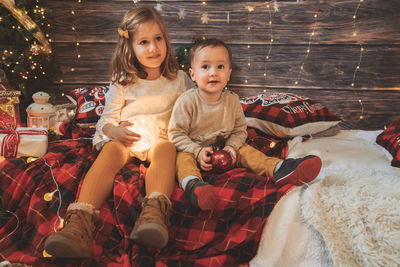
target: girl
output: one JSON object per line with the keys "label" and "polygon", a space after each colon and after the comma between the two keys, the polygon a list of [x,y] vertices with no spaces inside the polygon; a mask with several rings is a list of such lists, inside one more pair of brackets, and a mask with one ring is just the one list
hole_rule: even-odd
{"label": "girl", "polygon": [[68,258],[83,258],[92,256],[92,243],[95,220],[101,207],[112,190],[115,176],[132,156],[150,162],[145,178],[146,196],[142,204],[143,208],[130,236],[136,243],[155,248],[163,248],[168,243],[167,218],[171,207],[170,196],[173,190],[175,181],[175,167],[176,147],[167,138],[167,128],[174,103],[178,96],[194,85],[184,71],[178,71],[178,65],[174,57],[166,28],[159,13],[151,7],[139,7],[127,12],[118,28],[119,38],[112,60],[112,77],[109,91],[106,96],[106,105],[103,113],[97,124],[93,144],[101,151],[85,177],[76,203],[70,204],[65,215],[65,226],[58,232],[48,237],[45,243],[45,250],[53,256]]}

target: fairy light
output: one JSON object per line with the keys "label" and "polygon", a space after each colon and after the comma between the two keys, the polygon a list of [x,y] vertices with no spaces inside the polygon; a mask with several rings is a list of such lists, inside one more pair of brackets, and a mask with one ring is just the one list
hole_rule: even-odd
{"label": "fairy light", "polygon": [[[248,35],[247,39],[249,42],[247,45],[247,49],[250,49],[251,47],[250,43],[252,34],[251,32],[252,28],[250,24],[250,17],[251,13],[254,13],[255,8],[256,7],[248,5],[250,6],[246,6],[247,12],[248,10],[247,17],[247,31]],[[251,67],[251,54],[253,53],[248,52],[248,60],[247,64],[249,73],[250,73]],[[245,80],[246,85],[248,82],[248,80]],[[250,77],[250,75],[247,76]]]}
{"label": "fairy light", "polygon": [[54,176],[53,170],[51,164],[50,166],[44,158],[41,159],[43,160],[45,165],[48,166],[51,174],[51,176],[56,187],[56,188],[54,191],[45,193],[43,197],[44,200],[48,202],[52,201],[53,198],[56,193],[58,194],[59,199],[58,203],[57,212],[56,211],[57,218],[54,223],[53,228],[54,232],[62,228],[63,224],[64,221],[62,217],[60,217],[59,212],[61,208],[62,200],[61,192],[60,192],[58,184]]}
{"label": "fairy light", "polygon": [[358,99],[358,101],[360,104],[361,108],[361,112],[360,119],[363,119],[364,109],[364,107],[361,99]]}
{"label": "fairy light", "polygon": [[[80,53],[78,48],[80,44],[79,41],[80,37],[77,29],[75,25],[76,24],[72,24],[71,29],[74,33],[76,37],[75,47],[76,55],[76,61],[75,61],[78,66],[78,64],[77,59],[78,61],[81,57]],[[76,10],[71,10],[71,15],[74,17],[76,14]],[[72,66],[70,69],[71,72],[73,72],[75,71],[75,67]],[[81,2],[81,0],[77,0],[78,4],[82,3]],[[74,22],[75,20],[76,19],[71,20]],[[61,81],[60,81],[61,83],[63,82]]]}
{"label": "fairy light", "polygon": [[[362,43],[360,43],[360,54],[359,59],[354,71],[352,80],[351,85],[353,88],[355,85],[355,81],[356,75],[360,68],[364,50]],[[352,36],[355,37],[357,36],[356,24],[357,14],[359,9],[361,5],[364,0],[360,0],[352,17],[353,19],[353,31]]]}
{"label": "fairy light", "polygon": [[[308,41],[308,44],[305,55],[304,54],[302,62],[299,68],[300,70],[298,73],[298,75],[294,83],[296,85],[300,84],[299,83],[300,77],[304,71],[304,67],[307,60],[311,51],[311,45],[315,34],[317,23],[314,22],[313,24],[312,31],[310,34]],[[313,15],[313,19],[316,21],[318,18],[318,12],[320,3],[318,0],[318,5],[316,10],[317,10],[315,14]]]}
{"label": "fairy light", "polygon": [[8,234],[2,238],[0,239],[0,243],[4,241],[7,238],[14,234],[18,228],[20,223],[20,221],[17,215],[13,212],[6,210],[4,212],[8,213],[12,215],[13,215],[17,222],[17,223],[14,229]]}
{"label": "fairy light", "polygon": [[268,12],[269,18],[268,24],[269,30],[269,45],[267,53],[266,53],[264,71],[264,79],[266,79],[267,75],[267,66],[270,59],[271,49],[272,51],[272,46],[274,39],[273,40],[272,23],[272,18],[270,5],[269,2],[266,6]]}
{"label": "fairy light", "polygon": [[[354,88],[355,86],[355,80],[357,72],[360,70],[364,50],[365,50],[361,42],[360,45],[360,53],[358,61],[353,73],[352,81],[350,85]],[[355,37],[357,36],[356,23],[357,15],[360,7],[364,0],[360,0],[352,17],[353,21],[353,31],[352,36]],[[361,121],[364,117],[364,108],[363,104],[362,99],[358,99],[361,109],[361,114],[359,118]]]}

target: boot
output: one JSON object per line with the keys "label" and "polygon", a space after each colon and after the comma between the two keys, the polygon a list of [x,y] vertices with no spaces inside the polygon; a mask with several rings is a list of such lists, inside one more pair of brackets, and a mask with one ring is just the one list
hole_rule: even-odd
{"label": "boot", "polygon": [[318,175],[320,171],[322,164],[321,158],[317,156],[313,155],[309,155],[302,158],[289,158],[284,160],[278,170],[274,174],[275,185],[279,187],[287,184],[291,184],[296,186],[300,186],[304,184],[309,183],[315,179]]}
{"label": "boot", "polygon": [[94,223],[97,218],[97,213],[92,205],[84,203],[72,203],[68,208],[65,216],[64,225],[62,229],[48,237],[45,242],[45,248],[46,252],[55,257],[68,258],[87,258],[93,256],[93,234],[95,227]]}
{"label": "boot", "polygon": [[142,204],[143,208],[139,216],[131,233],[130,238],[135,242],[141,245],[152,248],[156,248],[160,249],[166,246],[168,242],[168,232],[167,225],[169,225],[169,215],[171,207],[171,202],[164,194],[158,194],[154,197],[147,197],[143,200]]}
{"label": "boot", "polygon": [[185,188],[185,194],[189,199],[192,205],[198,207],[202,210],[210,210],[215,207],[216,203],[218,202],[219,196],[217,195],[213,186],[197,178],[195,178],[190,180],[187,184]]}

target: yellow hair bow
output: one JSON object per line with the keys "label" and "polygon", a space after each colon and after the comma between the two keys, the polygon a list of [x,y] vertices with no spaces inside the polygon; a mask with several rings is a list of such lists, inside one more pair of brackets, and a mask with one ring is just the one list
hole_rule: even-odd
{"label": "yellow hair bow", "polygon": [[128,30],[123,30],[120,28],[118,28],[118,32],[120,36],[126,39],[129,39],[129,35]]}

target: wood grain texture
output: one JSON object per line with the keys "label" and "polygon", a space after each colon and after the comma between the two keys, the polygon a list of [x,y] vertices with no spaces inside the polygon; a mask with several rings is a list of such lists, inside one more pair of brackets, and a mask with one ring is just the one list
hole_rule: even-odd
{"label": "wood grain texture", "polygon": [[[271,7],[266,9],[265,1],[212,1],[205,7],[201,5],[201,1],[163,1],[162,14],[171,36],[172,42],[181,43],[190,43],[193,36],[217,36],[230,44],[245,44],[270,43],[271,31],[275,44],[308,44],[311,32],[315,27],[315,36],[312,42],[318,44],[363,43],[378,44],[383,43],[400,44],[400,15],[400,4],[394,0],[382,1],[376,0],[366,1],[360,6],[354,27],[353,15],[359,2],[354,0],[344,1],[278,1],[280,10],[276,11]],[[59,42],[68,42],[77,38],[77,34],[71,30],[73,24],[79,33],[79,42],[115,42],[117,37],[116,29],[126,11],[134,7],[133,1],[92,1],[84,0],[80,4],[76,1],[49,1],[49,7],[53,9],[52,23],[54,31],[51,32],[52,40]],[[202,24],[201,15],[206,12],[210,15],[208,24]],[[178,19],[179,8],[185,8],[185,15],[183,19]],[[153,6],[158,2],[141,0],[140,4]],[[246,6],[255,6],[255,12],[248,12]],[[352,35],[355,28],[357,34],[356,38]],[[227,12],[229,12],[229,23],[227,23]],[[71,10],[75,10],[75,15],[71,15]],[[318,13],[318,18],[314,18],[314,13]],[[269,20],[273,21],[270,27]],[[251,30],[246,29],[251,25]]]}
{"label": "wood grain texture", "polygon": [[[331,109],[342,118],[344,127],[360,129],[381,129],[386,123],[400,116],[400,20],[400,2],[396,0],[381,1],[377,0],[303,1],[277,1],[279,10],[274,10],[272,6],[268,9],[265,1],[231,1],[208,0],[204,7],[199,0],[181,1],[163,0],[162,5],[162,14],[168,28],[174,49],[191,43],[193,38],[202,36],[209,37],[217,36],[228,43],[233,53],[233,71],[229,87],[243,97],[268,90],[288,91],[316,99]],[[50,19],[51,27],[50,35],[54,52],[63,72],[62,83],[58,80],[54,85],[54,94],[58,96],[57,102],[66,100],[60,95],[76,87],[108,84],[110,79],[110,62],[117,38],[117,27],[126,11],[134,7],[133,1],[124,0],[106,0],[60,1],[48,1],[49,6],[53,11],[53,15]],[[141,0],[138,4],[155,6],[158,2]],[[209,15],[208,24],[202,24],[201,17],[207,11]],[[185,8],[185,18],[179,19],[179,8]],[[247,11],[248,6],[255,7],[254,13]],[[361,98],[364,111],[362,112],[359,100]],[[358,5],[357,18],[353,18]],[[355,72],[358,63],[361,68]],[[364,117],[360,121],[360,111]],[[364,50],[361,56],[361,46]]]}
{"label": "wood grain texture", "polygon": [[[355,69],[359,60],[360,47],[356,45],[336,46],[313,46],[309,55],[305,62],[306,48],[300,45],[295,46],[283,45],[274,47],[269,61],[265,61],[266,45],[253,45],[250,49],[245,45],[230,45],[233,55],[233,70],[231,84],[240,85],[292,87],[329,88],[350,89]],[[77,60],[75,43],[53,43],[53,48],[57,56],[57,62],[61,65],[63,73],[63,79],[65,83],[107,83],[110,79],[111,72],[110,67],[110,61],[115,47],[114,43],[81,43],[78,48],[81,58]],[[396,54],[399,50],[391,46],[373,46],[365,48],[361,67],[356,74],[354,89],[387,89],[400,88],[399,72],[400,68],[400,61]],[[304,61],[304,70],[299,69]],[[181,44],[175,44],[173,48],[178,48]],[[295,81],[298,81],[298,85],[294,85]]]}

